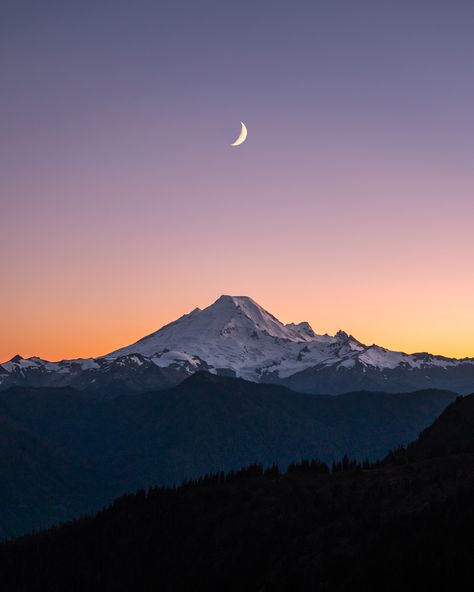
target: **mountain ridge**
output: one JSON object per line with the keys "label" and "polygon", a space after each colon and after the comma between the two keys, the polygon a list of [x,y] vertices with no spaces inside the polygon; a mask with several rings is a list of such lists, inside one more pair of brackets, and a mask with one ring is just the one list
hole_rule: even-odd
{"label": "mountain ridge", "polygon": [[407,444],[438,417],[448,404],[456,399],[456,393],[435,390],[401,394],[362,392],[333,397],[297,393],[281,385],[262,384],[206,373],[197,373],[170,389],[104,399],[89,397],[86,393],[70,388],[13,387],[0,393],[0,465],[2,480],[0,491],[0,539],[76,516],[85,511],[94,511],[118,495],[142,487],[179,484],[186,479],[198,478],[208,472],[236,470],[243,466],[257,462],[267,466],[277,462],[282,468],[293,461],[316,456],[329,463],[346,455],[362,460],[379,458],[397,446]]}
{"label": "mountain ridge", "polygon": [[0,390],[16,384],[47,386],[67,386],[94,391],[106,386],[123,391],[137,392],[153,388],[167,388],[200,370],[222,375],[231,375],[255,382],[279,383],[302,392],[337,394],[360,388],[398,392],[431,388],[452,389],[464,395],[474,390],[474,358],[455,359],[424,353],[407,354],[389,350],[377,345],[366,345],[341,329],[334,336],[316,334],[307,322],[284,324],[249,297],[223,295],[205,309],[197,308],[130,345],[120,348],[100,357],[50,362],[34,357],[27,359],[16,356],[0,366]]}

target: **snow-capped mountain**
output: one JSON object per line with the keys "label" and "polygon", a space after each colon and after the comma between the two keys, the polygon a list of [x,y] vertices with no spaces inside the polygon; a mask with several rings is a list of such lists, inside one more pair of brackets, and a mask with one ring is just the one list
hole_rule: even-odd
{"label": "snow-capped mountain", "polygon": [[410,355],[385,349],[376,345],[368,346],[342,331],[333,336],[315,334],[308,322],[283,324],[249,297],[225,295],[203,310],[198,308],[133,344],[99,358],[49,362],[36,358],[24,359],[18,356],[0,366],[0,389],[16,384],[63,386],[70,385],[90,391],[108,388],[112,394],[124,391],[162,388],[176,384],[194,372],[202,370],[217,374],[234,375],[251,381],[279,383],[307,392],[336,394],[362,388],[370,390],[407,391],[423,388],[447,388],[464,393],[474,391],[474,359],[457,360],[423,353]]}

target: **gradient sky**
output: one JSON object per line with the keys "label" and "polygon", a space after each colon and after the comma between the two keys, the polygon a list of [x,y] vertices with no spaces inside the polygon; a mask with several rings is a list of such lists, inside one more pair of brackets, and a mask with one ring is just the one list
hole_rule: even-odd
{"label": "gradient sky", "polygon": [[[221,294],[249,295],[285,322],[308,320],[316,331],[332,333],[342,328],[363,341],[406,351],[428,351],[461,357],[474,354],[474,3],[469,0],[156,1],[135,0],[53,1],[2,0],[0,18],[0,205],[1,288],[0,362],[18,354],[56,359],[103,354],[138,339],[197,306],[205,307]],[[239,148],[228,147],[238,134],[241,119],[248,125],[249,139]]]}

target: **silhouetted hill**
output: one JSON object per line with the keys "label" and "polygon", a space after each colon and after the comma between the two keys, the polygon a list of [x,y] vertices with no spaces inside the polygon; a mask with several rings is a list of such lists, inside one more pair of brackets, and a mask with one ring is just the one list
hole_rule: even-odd
{"label": "silhouetted hill", "polygon": [[[0,417],[13,423],[48,447],[42,457],[46,468],[32,471],[35,476],[28,489],[30,498],[26,507],[16,502],[25,494],[25,480],[7,464],[1,475],[2,481],[9,483],[10,496],[0,507],[0,527],[6,535],[17,534],[61,520],[73,518],[86,510],[92,512],[122,493],[153,485],[178,484],[210,472],[235,470],[252,463],[267,465],[277,463],[284,469],[290,462],[304,458],[318,457],[329,463],[347,454],[360,460],[381,458],[391,449],[412,440],[443,411],[456,395],[450,392],[428,391],[399,395],[362,392],[335,397],[300,394],[281,386],[251,383],[243,380],[198,373],[171,390],[105,400],[89,399],[83,394],[72,389],[39,389],[19,387],[0,393]],[[61,487],[50,488],[47,497],[41,494],[55,471],[62,471]],[[10,458],[11,448],[6,433],[4,447],[0,447],[0,457]]]}
{"label": "silhouetted hill", "polygon": [[408,456],[415,459],[421,459],[465,453],[474,453],[474,395],[464,397],[460,397],[448,407],[434,423],[422,432],[417,440],[408,446],[407,451]]}
{"label": "silhouetted hill", "polygon": [[[382,464],[360,466],[345,459],[332,473],[320,462],[293,464],[284,476],[275,468],[252,466],[231,475],[215,474],[173,489],[160,488],[121,497],[94,518],[87,519],[0,546],[0,568],[4,590],[61,590],[140,591],[157,590],[296,591],[322,590],[330,592],[351,590],[426,591],[435,592],[469,589],[474,575],[472,532],[474,525],[474,453],[446,454],[410,463],[390,455]],[[452,445],[462,433],[460,441],[469,450],[474,443],[474,431],[466,429],[462,417],[472,408],[474,396],[455,402],[417,443],[422,442],[428,432],[438,443],[447,438]]]}

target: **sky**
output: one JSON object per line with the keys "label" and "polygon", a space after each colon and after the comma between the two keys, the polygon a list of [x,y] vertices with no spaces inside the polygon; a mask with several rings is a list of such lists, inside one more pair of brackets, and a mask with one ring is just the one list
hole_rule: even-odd
{"label": "sky", "polygon": [[[2,0],[0,22],[0,362],[17,354],[57,359],[101,355],[130,343],[198,306],[203,308],[223,294],[248,295],[284,322],[308,320],[318,334],[345,330],[362,341],[408,352],[425,351],[459,357],[474,356],[474,3],[469,0],[298,0],[182,1],[110,0]],[[248,139],[240,147],[229,147],[240,131],[240,120],[248,126]]]}

